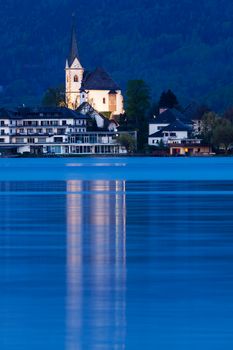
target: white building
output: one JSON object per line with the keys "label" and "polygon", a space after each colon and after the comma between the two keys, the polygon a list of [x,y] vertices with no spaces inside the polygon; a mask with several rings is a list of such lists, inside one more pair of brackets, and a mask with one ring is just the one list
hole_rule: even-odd
{"label": "white building", "polygon": [[119,115],[124,112],[122,92],[120,88],[103,68],[97,68],[93,72],[89,72],[84,69],[80,61],[76,35],[75,25],[73,24],[69,57],[66,61],[66,103],[69,108],[75,110],[84,102],[88,102],[93,108],[99,112],[106,112],[112,115]]}
{"label": "white building", "polygon": [[149,125],[149,131],[148,144],[151,146],[158,146],[162,143],[166,146],[171,140],[173,141],[177,140],[177,142],[187,139],[190,137],[192,129],[189,122],[185,118],[183,114],[178,111],[174,109],[165,110],[151,121]]}
{"label": "white building", "polygon": [[[117,131],[117,126],[115,122],[109,120],[94,110],[87,103],[80,107],[80,112],[74,111],[67,108],[28,108],[24,107],[13,110],[0,109],[0,152],[9,151],[16,153],[47,154],[69,155],[70,154],[123,154],[127,153],[125,148],[120,145],[118,141],[118,137],[121,133]],[[136,139],[136,133],[131,133]]]}

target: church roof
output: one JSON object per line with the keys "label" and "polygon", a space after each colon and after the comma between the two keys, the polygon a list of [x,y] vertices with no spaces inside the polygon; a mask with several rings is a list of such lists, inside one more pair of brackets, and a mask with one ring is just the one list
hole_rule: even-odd
{"label": "church roof", "polygon": [[120,88],[114,81],[110,76],[104,69],[99,67],[100,68],[96,68],[96,70],[90,73],[86,73],[83,80],[82,85],[82,89],[89,90],[120,90]]}
{"label": "church roof", "polygon": [[76,57],[79,61],[78,45],[77,42],[77,38],[75,22],[75,17],[73,16],[72,32],[71,35],[70,49],[68,58],[68,62],[69,68],[72,65]]}

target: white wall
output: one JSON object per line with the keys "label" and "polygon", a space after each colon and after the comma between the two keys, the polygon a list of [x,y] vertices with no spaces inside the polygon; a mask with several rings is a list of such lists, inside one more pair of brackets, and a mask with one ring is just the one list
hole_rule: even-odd
{"label": "white wall", "polygon": [[149,125],[149,135],[151,135],[157,132],[163,128],[169,125],[170,124],[156,124],[152,123],[150,124]]}
{"label": "white wall", "polygon": [[[88,97],[88,103],[95,109],[99,112],[109,112],[109,90],[89,90]],[[124,112],[123,105],[123,97],[121,91],[117,91],[116,100],[116,110],[113,114],[120,114]],[[104,100],[105,98],[105,102],[104,104]]]}
{"label": "white wall", "polygon": [[[165,143],[163,144],[167,144],[169,140],[175,139],[180,140],[187,139],[188,137],[188,132],[186,131],[170,131],[166,133],[169,135],[162,137],[149,137],[148,140],[148,144],[152,146],[153,144],[154,146],[158,145],[161,140]],[[172,133],[174,133],[177,135],[175,136],[171,136]]]}
{"label": "white wall", "polygon": [[[76,58],[73,63],[71,67],[68,66],[68,62],[66,65],[66,102],[69,108],[74,109],[76,109],[80,104],[80,90],[83,78],[84,70],[77,58]],[[74,80],[75,76],[78,76],[78,80],[76,83]]]}
{"label": "white wall", "polygon": [[148,144],[151,146],[158,146],[159,143],[162,138],[153,138],[149,137],[148,140]]}

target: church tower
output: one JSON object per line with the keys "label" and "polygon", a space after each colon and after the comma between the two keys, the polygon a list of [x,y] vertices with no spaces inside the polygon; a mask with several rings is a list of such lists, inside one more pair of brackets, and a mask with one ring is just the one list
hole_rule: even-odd
{"label": "church tower", "polygon": [[68,108],[75,110],[80,104],[80,91],[82,83],[83,78],[84,70],[80,62],[78,50],[77,38],[76,31],[75,20],[75,16],[73,15],[72,31],[71,36],[71,41],[69,55],[66,61],[66,66],[65,70],[66,74],[66,103]]}

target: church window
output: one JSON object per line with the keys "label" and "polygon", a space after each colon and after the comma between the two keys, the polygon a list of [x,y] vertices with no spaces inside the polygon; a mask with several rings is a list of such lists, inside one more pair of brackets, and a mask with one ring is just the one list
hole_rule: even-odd
{"label": "church window", "polygon": [[103,98],[103,104],[106,104],[106,98]]}
{"label": "church window", "polygon": [[79,80],[78,76],[76,74],[74,77],[74,82],[78,82]]}

